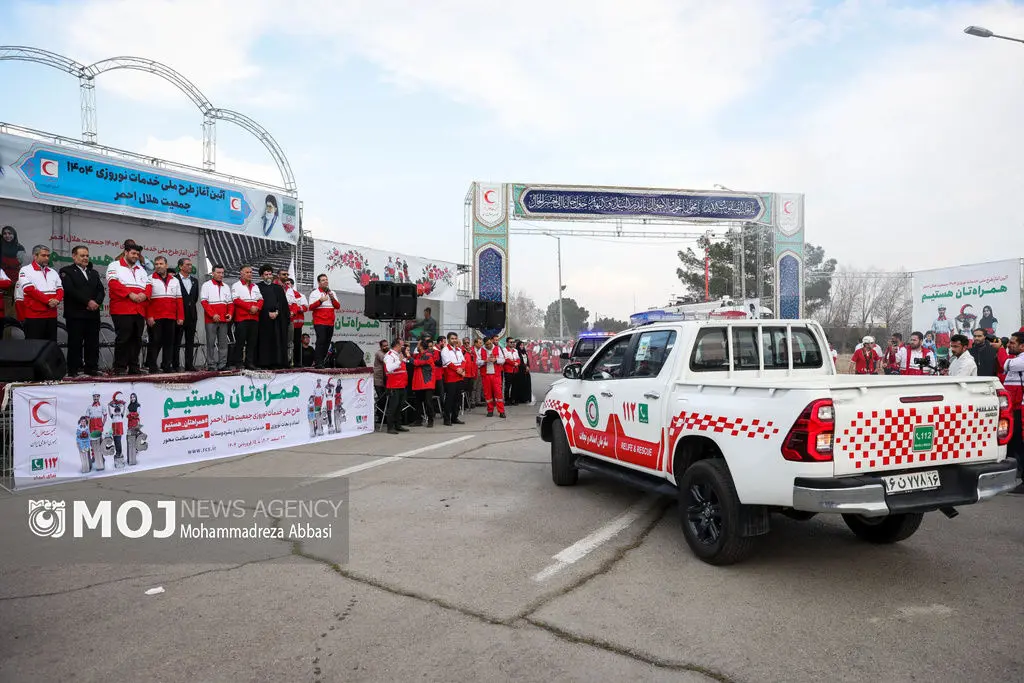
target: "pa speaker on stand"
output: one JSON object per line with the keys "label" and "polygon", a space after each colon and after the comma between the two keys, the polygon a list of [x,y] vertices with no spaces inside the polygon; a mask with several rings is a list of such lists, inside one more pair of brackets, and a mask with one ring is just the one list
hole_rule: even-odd
{"label": "pa speaker on stand", "polygon": [[50,381],[63,379],[67,373],[66,359],[56,342],[45,340],[27,339],[23,340],[0,340],[0,382],[37,381]]}
{"label": "pa speaker on stand", "polygon": [[467,326],[473,329],[482,330],[501,330],[505,328],[506,320],[506,302],[474,299],[467,302]]}

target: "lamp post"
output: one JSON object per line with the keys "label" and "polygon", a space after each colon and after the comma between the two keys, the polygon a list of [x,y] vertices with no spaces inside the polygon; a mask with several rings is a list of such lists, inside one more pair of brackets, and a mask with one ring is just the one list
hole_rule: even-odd
{"label": "lamp post", "polygon": [[985,28],[977,26],[969,26],[964,29],[964,33],[975,37],[988,38],[992,37],[1015,42],[1024,43],[1024,39],[1017,38],[996,34]]}
{"label": "lamp post", "polygon": [[561,258],[560,237],[547,232],[544,235],[554,238],[557,242],[558,274],[559,298],[558,296],[559,312],[559,332],[560,342],[564,337],[564,325],[563,298],[562,294],[565,288],[562,283],[562,265]]}

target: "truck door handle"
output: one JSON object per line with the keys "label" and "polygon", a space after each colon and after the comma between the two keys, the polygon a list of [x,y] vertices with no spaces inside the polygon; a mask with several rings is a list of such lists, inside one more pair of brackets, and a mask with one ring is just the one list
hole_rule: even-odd
{"label": "truck door handle", "polygon": [[656,399],[660,398],[660,394],[657,392],[650,391],[652,392],[647,392],[643,395],[647,398],[652,399]]}
{"label": "truck door handle", "polygon": [[604,397],[609,397],[609,398],[613,396],[613,394],[609,392],[602,391],[601,394]]}
{"label": "truck door handle", "polygon": [[572,393],[572,397],[576,398],[580,398],[581,396],[582,395],[578,393],[574,393],[573,395]]}

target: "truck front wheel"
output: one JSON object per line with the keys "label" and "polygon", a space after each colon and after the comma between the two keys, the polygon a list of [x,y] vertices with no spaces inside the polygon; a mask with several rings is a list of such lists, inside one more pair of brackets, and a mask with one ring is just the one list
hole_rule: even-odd
{"label": "truck front wheel", "polygon": [[894,514],[883,517],[865,517],[860,515],[850,514],[842,515],[845,523],[856,536],[862,540],[875,544],[888,544],[897,542],[907,539],[917,531],[923,518],[923,513],[907,513],[905,514]]}
{"label": "truck front wheel", "polygon": [[574,458],[570,448],[564,426],[557,419],[552,426],[551,455],[551,466],[553,482],[559,486],[572,486],[577,484],[579,472],[574,463]]}
{"label": "truck front wheel", "polygon": [[678,484],[678,500],[684,536],[691,550],[702,560],[713,565],[729,565],[745,559],[754,549],[754,538],[741,536],[741,506],[725,462],[720,459],[707,459],[696,462],[684,472]]}

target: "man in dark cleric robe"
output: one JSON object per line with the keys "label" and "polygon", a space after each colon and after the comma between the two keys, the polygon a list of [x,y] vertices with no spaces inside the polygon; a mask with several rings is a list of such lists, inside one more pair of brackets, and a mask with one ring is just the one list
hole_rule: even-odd
{"label": "man in dark cleric robe", "polygon": [[288,339],[291,334],[291,324],[289,306],[285,292],[281,285],[274,282],[274,269],[269,263],[260,267],[260,281],[258,285],[264,302],[259,316],[256,355],[256,366],[265,369],[280,369],[288,367],[287,358],[287,349]]}

